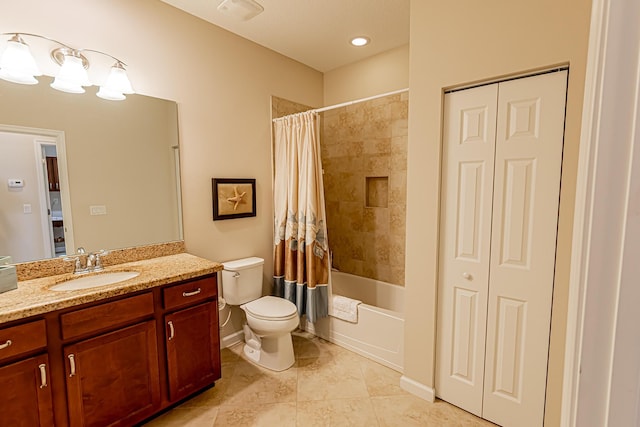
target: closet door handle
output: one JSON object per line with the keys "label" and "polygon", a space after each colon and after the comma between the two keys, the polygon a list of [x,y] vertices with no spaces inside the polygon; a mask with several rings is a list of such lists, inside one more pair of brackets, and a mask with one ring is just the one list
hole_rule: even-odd
{"label": "closet door handle", "polygon": [[464,279],[468,280],[472,280],[473,276],[469,273],[468,272],[464,272],[462,275]]}
{"label": "closet door handle", "polygon": [[39,366],[41,383],[39,387],[42,389],[42,388],[47,387],[47,382],[46,365],[44,364],[40,364]]}
{"label": "closet door handle", "polygon": [[174,326],[172,322],[173,321],[169,321],[168,323],[169,331],[169,338],[167,339],[171,340],[174,338],[175,334]]}
{"label": "closet door handle", "polygon": [[74,354],[69,354],[68,357],[70,365],[70,372],[69,377],[72,377],[76,375],[76,369],[75,358]]}

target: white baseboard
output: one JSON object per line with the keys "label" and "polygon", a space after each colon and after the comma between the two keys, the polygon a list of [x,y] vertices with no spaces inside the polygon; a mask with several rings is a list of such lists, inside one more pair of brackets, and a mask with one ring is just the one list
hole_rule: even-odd
{"label": "white baseboard", "polygon": [[433,403],[435,400],[435,390],[409,378],[403,375],[400,380],[400,387],[404,390],[418,397]]}
{"label": "white baseboard", "polygon": [[241,330],[232,334],[222,337],[221,341],[220,348],[226,348],[234,345],[240,342],[243,342],[244,338],[244,332]]}

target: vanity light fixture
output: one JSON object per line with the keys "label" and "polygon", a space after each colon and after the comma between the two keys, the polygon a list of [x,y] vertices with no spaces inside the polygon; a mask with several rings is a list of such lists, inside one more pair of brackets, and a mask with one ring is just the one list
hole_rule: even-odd
{"label": "vanity light fixture", "polygon": [[350,44],[356,47],[360,47],[368,45],[370,42],[370,38],[363,36],[359,36],[351,39]]}
{"label": "vanity light fixture", "polygon": [[111,100],[122,100],[126,98],[125,94],[132,94],[134,91],[127,76],[125,68],[126,64],[113,56],[100,51],[89,49],[75,49],[65,44],[41,35],[26,33],[2,33],[1,35],[7,35],[12,36],[8,41],[4,51],[0,57],[0,78],[11,82],[23,84],[37,84],[38,80],[34,77],[42,75],[28,45],[24,42],[23,37],[28,36],[47,40],[61,46],[51,51],[50,56],[53,61],[60,66],[58,72],[50,86],[54,89],[70,93],[85,93],[85,86],[91,86],[87,70],[91,66],[86,54],[93,53],[104,55],[115,61],[106,80],[97,93],[100,98]]}

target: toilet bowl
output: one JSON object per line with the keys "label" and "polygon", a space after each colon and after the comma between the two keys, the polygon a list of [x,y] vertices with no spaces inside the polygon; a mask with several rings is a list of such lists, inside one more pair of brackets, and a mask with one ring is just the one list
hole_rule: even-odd
{"label": "toilet bowl", "polygon": [[299,326],[299,319],[296,306],[288,300],[271,296],[266,296],[240,306],[245,312],[249,331],[245,330],[245,340],[244,353],[249,359],[262,366],[275,371],[286,370],[294,364],[295,360],[291,332]]}
{"label": "toilet bowl", "polygon": [[270,296],[261,296],[262,290],[262,274],[264,259],[252,257],[223,263],[222,280],[223,296],[228,305],[239,305],[246,315],[247,323],[243,326],[245,341],[243,352],[247,359],[261,366],[276,371],[286,370],[294,364],[295,360],[291,332],[299,326],[299,318],[296,305],[286,299]]}

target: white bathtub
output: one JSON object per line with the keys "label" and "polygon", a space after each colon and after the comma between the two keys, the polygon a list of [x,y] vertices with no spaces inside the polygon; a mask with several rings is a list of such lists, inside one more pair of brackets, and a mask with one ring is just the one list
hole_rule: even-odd
{"label": "white bathtub", "polygon": [[332,276],[332,285],[333,293],[362,301],[358,308],[358,323],[353,323],[332,317],[321,319],[314,324],[307,323],[304,329],[318,336],[355,352],[400,372],[403,372],[404,334],[404,287],[340,272],[333,271]]}

